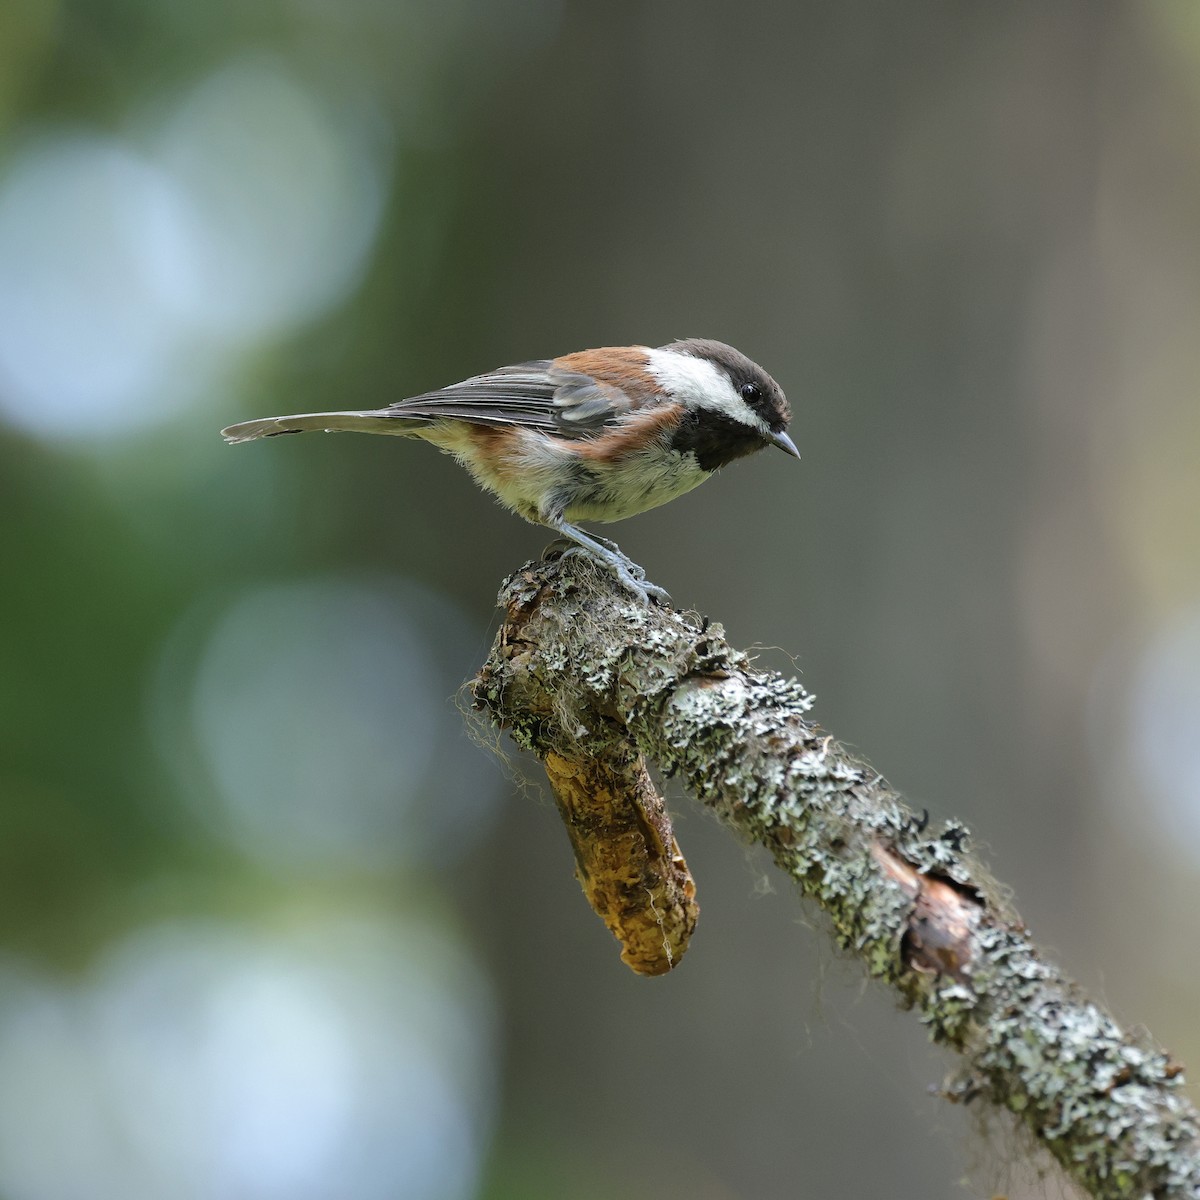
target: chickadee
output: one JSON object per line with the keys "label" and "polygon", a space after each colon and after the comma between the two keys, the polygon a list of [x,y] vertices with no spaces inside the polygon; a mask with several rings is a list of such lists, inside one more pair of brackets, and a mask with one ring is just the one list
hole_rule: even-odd
{"label": "chickadee", "polygon": [[480,485],[521,516],[559,532],[607,563],[626,585],[645,597],[666,598],[663,590],[634,578],[635,565],[615,548],[595,540],[572,523],[583,520],[613,522],[653,508],[692,490],[725,464],[773,444],[799,459],[798,449],[785,430],[791,417],[788,402],[775,380],[738,350],[717,341],[687,338],[656,349],[640,346],[601,348],[509,366],[375,410],[320,413],[261,419],[232,425],[221,432],[228,443],[309,430],[350,431],[420,437],[455,457]]}

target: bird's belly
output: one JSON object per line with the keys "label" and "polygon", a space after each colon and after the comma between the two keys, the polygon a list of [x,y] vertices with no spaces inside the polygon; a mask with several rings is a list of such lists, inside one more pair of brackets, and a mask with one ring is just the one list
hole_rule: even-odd
{"label": "bird's belly", "polygon": [[694,488],[708,477],[691,454],[684,455],[658,444],[611,461],[601,460],[566,439],[551,438],[537,431],[511,427],[489,428],[448,421],[425,430],[419,435],[455,457],[468,469],[477,482],[526,519],[538,523],[544,514],[557,510],[569,521],[615,522],[668,502]]}
{"label": "bird's belly", "polygon": [[607,522],[619,521],[671,501],[696,487],[708,477],[708,473],[701,470],[693,457],[656,446],[609,464],[580,463],[579,486],[565,509],[566,520]]}

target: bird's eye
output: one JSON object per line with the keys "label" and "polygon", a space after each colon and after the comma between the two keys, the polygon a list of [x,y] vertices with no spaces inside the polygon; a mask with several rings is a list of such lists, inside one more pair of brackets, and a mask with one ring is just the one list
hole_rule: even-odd
{"label": "bird's eye", "polygon": [[756,383],[748,382],[740,386],[740,393],[743,399],[748,403],[752,403],[762,397],[762,392],[760,388]]}

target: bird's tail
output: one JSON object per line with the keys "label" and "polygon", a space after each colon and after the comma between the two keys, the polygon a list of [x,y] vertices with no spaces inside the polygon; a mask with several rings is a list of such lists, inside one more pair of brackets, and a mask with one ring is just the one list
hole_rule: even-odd
{"label": "bird's tail", "polygon": [[427,425],[428,421],[420,421],[387,415],[386,410],[302,414],[253,420],[232,425],[220,431],[227,443],[234,444],[259,438],[314,430],[329,432],[350,431],[403,436],[411,436]]}

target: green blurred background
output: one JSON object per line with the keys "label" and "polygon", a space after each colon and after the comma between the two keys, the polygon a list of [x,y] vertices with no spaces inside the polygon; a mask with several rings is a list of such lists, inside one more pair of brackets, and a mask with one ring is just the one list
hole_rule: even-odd
{"label": "green blurred background", "polygon": [[623,548],[680,602],[710,614],[818,693],[817,717],[933,816],[966,819],[1036,935],[1115,1013],[1200,1068],[1200,12],[1195,2],[811,4],[564,0],[5,0],[0,22],[0,1188],[3,1199],[558,1200],[1064,1194],[1058,1181],[1021,1170],[1021,1140],[927,1094],[951,1065],[908,1016],[829,951],[819,916],[682,796],[672,800],[704,913],[687,960],[666,980],[635,979],[582,899],[552,806],[466,734],[457,690],[487,653],[499,581],[549,540],[483,498],[454,463],[417,444],[343,436],[224,447],[222,424],[280,412],[379,405],[498,365],[598,345],[716,336],[764,363],[790,394],[803,462],[766,454],[617,531]]}

